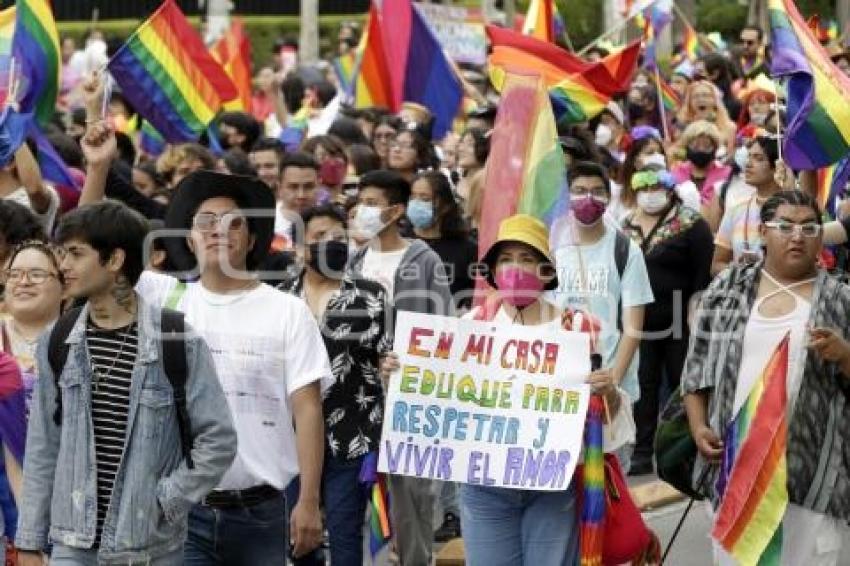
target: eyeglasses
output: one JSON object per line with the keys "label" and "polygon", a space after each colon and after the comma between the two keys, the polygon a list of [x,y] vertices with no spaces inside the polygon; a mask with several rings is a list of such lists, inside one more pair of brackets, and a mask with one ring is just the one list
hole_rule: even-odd
{"label": "eyeglasses", "polygon": [[383,133],[375,133],[373,137],[374,137],[375,140],[392,140],[398,135],[394,132],[385,132]]}
{"label": "eyeglasses", "polygon": [[51,278],[58,278],[57,274],[41,269],[24,269],[17,268],[4,270],[4,273],[7,283],[18,283],[25,277],[33,284],[40,285]]}
{"label": "eyeglasses", "polygon": [[798,224],[782,220],[776,221],[764,222],[765,226],[777,230],[779,234],[785,237],[789,237],[793,235],[800,234],[807,238],[815,238],[821,233],[822,225],[815,223],[810,223]]}
{"label": "eyeglasses", "polygon": [[415,149],[415,145],[408,143],[403,143],[395,141],[390,144],[390,148],[392,149],[411,150]]}
{"label": "eyeglasses", "polygon": [[225,213],[220,216],[210,212],[196,214],[191,225],[196,229],[203,232],[212,232],[217,226],[233,232],[239,231],[246,225],[247,221],[240,213],[230,212]]}
{"label": "eyeglasses", "polygon": [[665,170],[661,170],[653,171],[650,170],[646,171],[641,171],[634,173],[631,179],[631,183],[632,189],[636,191],[660,185],[665,188],[671,188],[675,186],[675,182],[669,172]]}
{"label": "eyeglasses", "polygon": [[572,196],[580,197],[590,195],[602,199],[607,199],[609,195],[605,187],[601,186],[589,187],[575,186],[571,186],[569,191]]}

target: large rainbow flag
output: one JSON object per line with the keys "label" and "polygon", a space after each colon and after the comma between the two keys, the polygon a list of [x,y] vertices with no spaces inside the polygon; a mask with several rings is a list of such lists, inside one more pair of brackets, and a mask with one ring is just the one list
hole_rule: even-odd
{"label": "large rainbow flag", "polygon": [[124,94],[142,117],[149,121],[168,142],[195,141],[207,127],[226,102],[235,99],[239,93],[231,80],[222,68],[211,56],[199,35],[186,19],[174,0],[165,0],[153,15],[142,24],[110,60],[107,68],[121,87]]}
{"label": "large rainbow flag", "polygon": [[486,31],[492,46],[492,51],[488,58],[490,78],[496,90],[501,90],[505,80],[506,73],[511,70],[517,72],[531,71],[541,76],[547,86],[552,87],[570,75],[589,69],[592,64],[577,56],[550,43],[496,26],[488,25]]}
{"label": "large rainbow flag", "polygon": [[783,134],[783,156],[787,164],[794,169],[810,170],[828,166],[842,159],[850,150],[850,80],[831,61],[828,54],[812,34],[792,0],[769,0],[768,7],[771,26],[772,63],[771,72],[774,77],[786,77],[788,126]]}
{"label": "large rainbow flag", "polygon": [[434,139],[439,140],[450,131],[463,99],[463,88],[453,66],[434,33],[419,11],[410,0],[394,0],[382,4],[382,18],[384,23],[383,32],[386,52],[388,56],[388,66],[392,80],[392,91],[395,105],[400,107],[401,103],[406,101],[419,103],[428,108],[434,118],[432,133]]}
{"label": "large rainbow flag", "polygon": [[499,167],[488,167],[485,174],[485,191],[479,229],[479,251],[481,256],[495,240],[499,225],[503,219],[518,213],[529,214],[542,220],[551,228],[568,213],[569,202],[563,153],[558,143],[556,126],[545,84],[538,75],[509,74],[505,82],[495,126],[492,133],[489,162],[503,164]]}
{"label": "large rainbow flag", "polygon": [[392,93],[392,82],[387,60],[379,10],[373,1],[370,8],[366,31],[363,35],[358,50],[358,60],[352,81],[354,85],[355,108],[377,107],[386,108],[395,113],[399,110]]}
{"label": "large rainbow flag", "polygon": [[33,114],[36,121],[40,126],[46,125],[54,116],[59,87],[60,66],[60,53],[58,33],[49,0],[17,0],[16,5],[17,9],[15,31],[12,43],[12,54],[20,68],[19,76],[23,80],[19,103],[21,112]]}
{"label": "large rainbow flag", "polygon": [[531,36],[537,39],[551,43],[555,43],[555,31],[554,16],[557,9],[554,4],[554,0],[531,0],[526,15],[522,31],[523,34]]}
{"label": "large rainbow flag", "polygon": [[242,110],[251,113],[252,105],[252,78],[251,43],[245,32],[242,20],[234,17],[230,27],[213,46],[210,50],[213,56],[231,79],[238,92],[238,96],[232,100],[225,102],[225,110]]}
{"label": "large rainbow flag", "polygon": [[556,121],[560,124],[585,122],[599,114],[616,94],[627,90],[636,65],[640,51],[640,42],[635,42],[625,48],[610,55],[581,72],[570,75],[550,88],[549,93]]}
{"label": "large rainbow flag", "polygon": [[726,432],[722,465],[717,486],[722,497],[711,536],[728,552],[744,566],[779,564],[781,549],[781,524],[788,502],[786,457],[787,435],[787,380],[790,333],[785,336],[771,356],[764,370]]}

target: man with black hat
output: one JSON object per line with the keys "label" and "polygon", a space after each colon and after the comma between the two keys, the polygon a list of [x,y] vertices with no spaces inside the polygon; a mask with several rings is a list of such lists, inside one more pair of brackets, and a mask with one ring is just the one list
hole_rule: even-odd
{"label": "man with black hat", "polygon": [[300,556],[320,544],[322,530],[319,502],[319,487],[323,457],[323,421],[320,385],[330,384],[331,370],[318,327],[304,301],[259,282],[257,269],[266,256],[273,236],[275,197],[269,188],[258,179],[198,170],[179,184],[166,217],[166,229],[183,231],[187,237],[167,239],[168,254],[179,270],[200,272],[200,280],[190,283],[150,272],[143,274],[137,290],[154,301],[182,311],[201,335],[208,341],[233,417],[238,439],[237,457],[219,485],[190,514],[186,564],[285,564],[287,552],[286,517],[283,491],[294,477],[300,474],[301,492],[289,522],[294,555]]}

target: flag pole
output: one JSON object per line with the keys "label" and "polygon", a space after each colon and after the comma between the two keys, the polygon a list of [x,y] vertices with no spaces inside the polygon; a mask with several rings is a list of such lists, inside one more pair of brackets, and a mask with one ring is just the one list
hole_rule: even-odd
{"label": "flag pole", "polygon": [[657,103],[659,104],[659,108],[664,134],[665,142],[670,143],[670,137],[668,125],[661,87],[660,77],[660,73],[656,65],[655,70],[655,75],[657,94]]}
{"label": "flag pole", "polygon": [[[659,0],[652,0],[644,5],[642,7],[626,17],[615,26],[605,31],[589,43],[579,51],[577,53],[580,57],[588,51],[601,41],[622,30],[640,13],[654,4]],[[675,7],[675,2],[673,4]]]}

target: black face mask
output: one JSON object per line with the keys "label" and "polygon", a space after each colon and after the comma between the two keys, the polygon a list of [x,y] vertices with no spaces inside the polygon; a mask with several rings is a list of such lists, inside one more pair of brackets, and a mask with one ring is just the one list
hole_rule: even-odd
{"label": "black face mask", "polygon": [[227,136],[225,135],[221,135],[219,136],[218,137],[218,142],[220,146],[223,150],[227,150],[231,147]]}
{"label": "black face mask", "polygon": [[687,160],[697,167],[704,168],[708,166],[714,159],[715,155],[715,151],[698,151],[687,147]]}
{"label": "black face mask", "polygon": [[646,113],[646,109],[641,104],[633,102],[628,102],[628,112],[630,123],[643,118]]}
{"label": "black face mask", "polygon": [[332,279],[342,279],[349,255],[349,248],[347,242],[333,241],[324,241],[315,243],[309,245],[309,256],[308,265],[314,270],[326,277]]}

